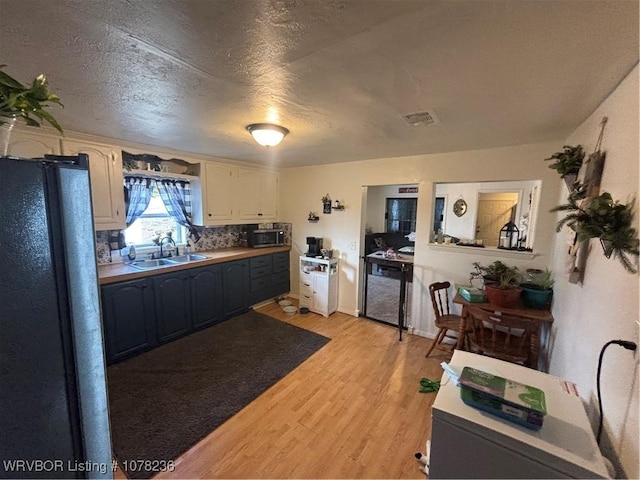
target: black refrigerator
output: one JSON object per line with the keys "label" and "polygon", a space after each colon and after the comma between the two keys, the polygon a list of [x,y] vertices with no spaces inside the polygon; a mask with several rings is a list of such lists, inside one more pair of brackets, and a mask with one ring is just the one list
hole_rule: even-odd
{"label": "black refrigerator", "polygon": [[44,159],[0,158],[0,478],[113,478],[103,341],[88,164],[86,154],[75,157],[48,156]]}

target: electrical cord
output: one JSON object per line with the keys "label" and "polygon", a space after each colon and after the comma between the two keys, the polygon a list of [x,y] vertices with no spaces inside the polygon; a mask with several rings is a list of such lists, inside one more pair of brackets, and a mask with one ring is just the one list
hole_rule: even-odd
{"label": "electrical cord", "polygon": [[611,340],[604,345],[601,350],[599,357],[597,372],[597,392],[599,408],[599,425],[596,439],[599,446],[603,425],[603,410],[601,397],[600,380],[602,362],[604,353],[608,346],[612,344],[616,344],[628,350],[636,351],[637,347],[636,343],[630,341],[620,340]]}

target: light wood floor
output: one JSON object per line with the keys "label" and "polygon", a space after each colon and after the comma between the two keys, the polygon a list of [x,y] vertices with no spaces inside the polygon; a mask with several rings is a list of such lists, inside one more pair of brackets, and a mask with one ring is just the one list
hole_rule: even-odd
{"label": "light wood floor", "polygon": [[428,360],[423,357],[431,341],[419,336],[403,335],[403,342],[398,342],[397,329],[364,319],[336,313],[327,318],[311,313],[291,316],[283,313],[278,305],[274,303],[257,310],[263,313],[326,336],[333,339],[300,366],[176,460],[176,471],[160,473],[157,478],[424,478],[414,457],[415,452],[424,452],[426,439],[430,437],[430,409],[436,394],[418,393],[421,377],[439,379],[442,373],[439,363],[450,359],[450,353],[436,349]]}

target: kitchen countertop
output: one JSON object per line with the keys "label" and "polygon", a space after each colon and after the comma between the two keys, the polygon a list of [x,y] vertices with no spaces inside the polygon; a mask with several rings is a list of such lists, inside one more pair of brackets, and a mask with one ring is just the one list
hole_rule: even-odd
{"label": "kitchen countertop", "polygon": [[199,267],[241,259],[287,251],[291,250],[291,246],[281,246],[279,247],[253,248],[226,248],[207,251],[198,251],[193,253],[210,257],[206,259],[188,262],[144,270],[122,263],[116,263],[101,265],[98,266],[99,285],[104,285],[112,283],[136,279],[187,269]]}

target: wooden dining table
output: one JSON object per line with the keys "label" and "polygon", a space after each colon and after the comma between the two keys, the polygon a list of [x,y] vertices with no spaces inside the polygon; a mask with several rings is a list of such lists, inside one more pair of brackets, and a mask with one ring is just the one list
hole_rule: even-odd
{"label": "wooden dining table", "polygon": [[462,306],[461,319],[456,349],[463,349],[465,332],[467,328],[468,306],[472,306],[486,311],[495,312],[497,315],[501,313],[513,315],[529,320],[537,325],[536,332],[531,338],[533,355],[532,364],[539,370],[540,338],[543,325],[552,323],[554,319],[550,309],[543,310],[530,308],[525,306],[519,301],[514,307],[503,307],[487,302],[469,302],[457,292],[452,302]]}

